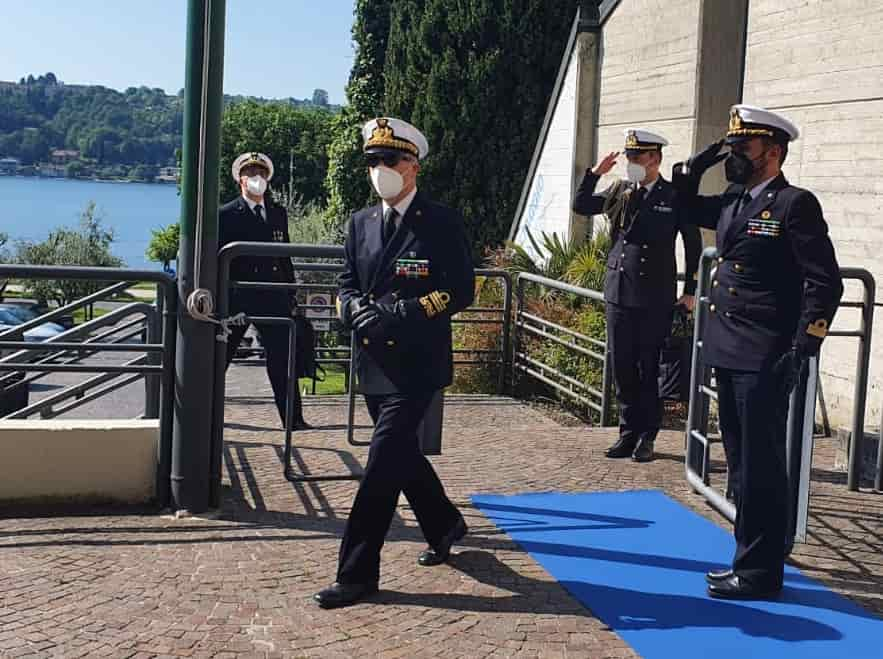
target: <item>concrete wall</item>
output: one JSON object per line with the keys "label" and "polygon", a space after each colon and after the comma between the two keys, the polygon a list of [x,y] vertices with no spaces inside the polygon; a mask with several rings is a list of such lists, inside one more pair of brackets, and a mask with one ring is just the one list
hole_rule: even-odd
{"label": "concrete wall", "polygon": [[[799,126],[803,136],[793,144],[784,172],[793,183],[811,189],[820,197],[841,266],[864,267],[874,274],[879,287],[883,287],[883,261],[878,257],[883,249],[883,155],[883,3],[879,0],[750,0],[743,101],[781,111]],[[834,425],[848,425],[852,403],[857,340],[833,337],[826,342],[822,356],[823,386],[829,414]],[[866,411],[866,424],[878,426],[880,422],[883,378],[883,314],[878,314],[872,345],[871,384]],[[857,312],[840,310],[834,326],[844,329],[857,326]],[[859,299],[859,286],[847,284],[847,299]]]}
{"label": "concrete wall", "polygon": [[541,243],[541,232],[554,233],[565,239],[569,236],[573,184],[574,136],[577,78],[579,49],[574,49],[567,70],[562,90],[557,102],[540,159],[530,186],[526,203],[519,222],[519,230],[514,241],[532,252],[531,245],[526,233],[527,228],[536,240]]}
{"label": "concrete wall", "polygon": [[[672,163],[685,159],[692,153],[695,119],[695,97],[701,0],[623,0],[603,25],[601,53],[600,97],[597,119],[598,160],[610,151],[622,151],[625,139],[623,131],[631,127],[644,127],[666,137],[671,145],[664,150],[662,172],[668,179]],[[625,177],[626,160],[621,156],[617,166],[598,183],[598,190],[604,189],[616,179]],[[679,237],[677,251],[679,263],[683,264],[683,251]],[[603,226],[603,217],[597,217],[595,226]]]}
{"label": "concrete wall", "polygon": [[59,421],[1,420],[0,429],[0,502],[99,502],[142,503],[154,497],[159,430],[157,420],[107,421],[73,420]]}

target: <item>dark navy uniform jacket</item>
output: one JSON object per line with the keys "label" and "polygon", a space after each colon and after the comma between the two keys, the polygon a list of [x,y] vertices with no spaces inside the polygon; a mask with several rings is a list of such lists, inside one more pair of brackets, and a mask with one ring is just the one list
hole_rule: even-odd
{"label": "dark navy uniform jacket", "polygon": [[435,291],[448,293],[450,300],[444,312],[429,318],[422,314],[398,327],[394,336],[373,343],[357,338],[355,356],[360,391],[367,394],[415,393],[437,390],[451,384],[453,375],[451,316],[471,305],[474,295],[474,268],[460,213],[430,201],[418,192],[388,245],[384,248],[382,241],[383,212],[381,204],[355,213],[349,222],[345,248],[345,270],[339,278],[341,304],[353,297],[371,296],[378,302],[394,303],[397,299],[418,299]]}
{"label": "dark navy uniform jacket", "polygon": [[675,252],[676,233],[681,232],[685,250],[685,294],[694,295],[696,284],[695,278],[702,247],[700,231],[685,212],[674,187],[660,176],[649,193],[642,201],[635,216],[628,217],[624,210],[613,204],[614,212],[610,211],[612,195],[620,196],[625,204],[627,184],[620,182],[601,192],[594,191],[600,177],[588,170],[574,198],[572,210],[585,216],[611,212],[611,247],[608,258],[604,292],[606,301],[628,307],[672,307],[676,301],[677,281],[677,266]]}
{"label": "dark navy uniform jacket", "polygon": [[[239,241],[266,242],[289,242],[288,221],[285,209],[269,201],[265,210],[266,221],[260,221],[242,196],[241,196],[219,208],[219,232],[218,245],[219,249],[230,242]],[[288,316],[294,303],[294,292],[233,289],[230,300],[231,314],[243,311],[249,315],[278,316]],[[293,267],[290,259],[244,256],[233,260],[230,269],[230,281],[253,281],[294,283]]]}
{"label": "dark navy uniform jacket", "polygon": [[734,214],[736,204],[745,191],[744,186],[732,185],[722,195],[709,197],[697,196],[692,203],[698,224],[717,230],[718,261],[710,292],[710,314],[703,340],[703,352],[708,365],[738,370],[760,371],[796,344],[809,355],[816,353],[838,306],[843,290],[838,264],[819,202],[811,192],[791,185],[781,173],[756,197]]}

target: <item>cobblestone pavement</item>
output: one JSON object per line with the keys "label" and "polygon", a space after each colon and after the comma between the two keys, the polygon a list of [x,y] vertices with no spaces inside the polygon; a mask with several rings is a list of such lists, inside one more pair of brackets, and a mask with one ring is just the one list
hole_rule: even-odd
{"label": "cobblestone pavement", "polygon": [[[622,640],[581,605],[469,503],[469,495],[480,492],[572,491],[658,488],[720,525],[725,522],[686,488],[683,475],[682,432],[666,431],[658,440],[659,459],[646,465],[604,459],[603,450],[613,439],[613,431],[556,423],[535,409],[510,400],[478,397],[449,398],[445,410],[444,456],[432,458],[452,498],[463,510],[471,530],[449,565],[421,569],[414,560],[425,545],[403,498],[383,554],[381,592],[368,602],[333,612],[315,608],[310,595],[333,581],[339,539],[356,486],[352,481],[291,485],[281,475],[282,440],[267,386],[253,367],[232,367],[228,395],[223,506],[217,519],[173,519],[148,512],[101,510],[60,513],[9,510],[0,522],[0,657],[158,656],[223,657],[568,657],[619,658],[636,656]],[[834,447],[821,439],[816,461],[809,542],[796,548],[793,564],[883,617],[883,496],[847,493],[842,474],[831,471]],[[305,415],[319,430],[295,434],[295,466],[316,475],[359,469],[366,449],[347,447],[344,435],[345,409],[342,398],[307,399]],[[369,438],[368,418],[359,405],[357,439]]]}

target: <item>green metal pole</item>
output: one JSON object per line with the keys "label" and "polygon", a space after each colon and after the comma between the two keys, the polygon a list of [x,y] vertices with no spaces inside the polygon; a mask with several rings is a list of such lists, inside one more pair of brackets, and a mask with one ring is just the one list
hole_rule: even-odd
{"label": "green metal pole", "polygon": [[187,300],[195,289],[205,289],[215,295],[217,275],[217,218],[219,186],[220,128],[223,105],[223,61],[226,0],[188,0],[183,147],[182,151],[181,222],[178,283],[180,301],[176,359],[176,380],[171,487],[173,507],[196,514],[210,508],[210,463],[212,428],[213,372],[217,326],[193,319],[187,312]]}

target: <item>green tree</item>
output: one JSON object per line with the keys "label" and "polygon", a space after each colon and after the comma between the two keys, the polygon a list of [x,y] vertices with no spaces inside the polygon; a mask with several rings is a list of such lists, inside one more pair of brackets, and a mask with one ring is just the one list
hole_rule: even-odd
{"label": "green tree", "polygon": [[312,101],[313,105],[325,107],[329,105],[329,96],[327,91],[323,89],[315,89],[313,94]]}
{"label": "green tree", "polygon": [[364,122],[383,113],[384,81],[382,73],[385,67],[391,0],[356,0],[352,33],[355,50],[355,59],[346,90],[348,104],[334,120],[331,127],[332,139],[328,149],[328,173],[325,184],[328,194],[326,217],[328,225],[341,232],[344,223],[352,212],[366,205],[372,196],[361,153],[362,141],[360,129]]}
{"label": "green tree", "polygon": [[163,264],[164,270],[169,270],[170,263],[177,259],[179,248],[180,226],[177,222],[161,229],[156,229],[151,231],[152,235],[151,240],[145,252],[146,256],[149,260],[159,262]]}
{"label": "green tree", "polygon": [[[270,186],[278,190],[288,190],[289,185],[308,202],[325,203],[324,179],[327,168],[327,148],[329,140],[329,126],[334,116],[329,111],[296,107],[283,103],[260,103],[249,100],[226,107],[222,120],[220,179],[221,201],[225,201],[239,194],[239,190],[230,173],[233,160],[242,153],[249,151],[259,151],[269,155],[276,169]],[[292,177],[291,163],[294,169]]]}
{"label": "green tree", "polygon": [[82,161],[76,160],[69,163],[65,167],[65,177],[70,178],[78,178],[87,175],[88,169]]}
{"label": "green tree", "polygon": [[460,209],[467,219],[467,229],[477,256],[487,247],[501,244],[511,224],[577,7],[578,0],[552,2],[544,0],[398,0],[392,7],[385,71],[385,104],[387,113],[410,120],[426,134],[430,145],[430,157],[424,161],[421,188],[439,200]]}
{"label": "green tree", "polygon": [[[97,215],[95,201],[90,201],[82,212],[78,229],[59,228],[51,232],[45,241],[37,243],[25,241],[17,245],[16,261],[25,264],[48,265],[76,265],[106,267],[123,267],[123,261],[111,253],[111,246],[114,238],[112,229],[103,227],[102,219]],[[57,280],[32,280],[25,283],[25,292],[42,304],[52,300],[61,306],[99,290],[107,284],[100,282]]]}

